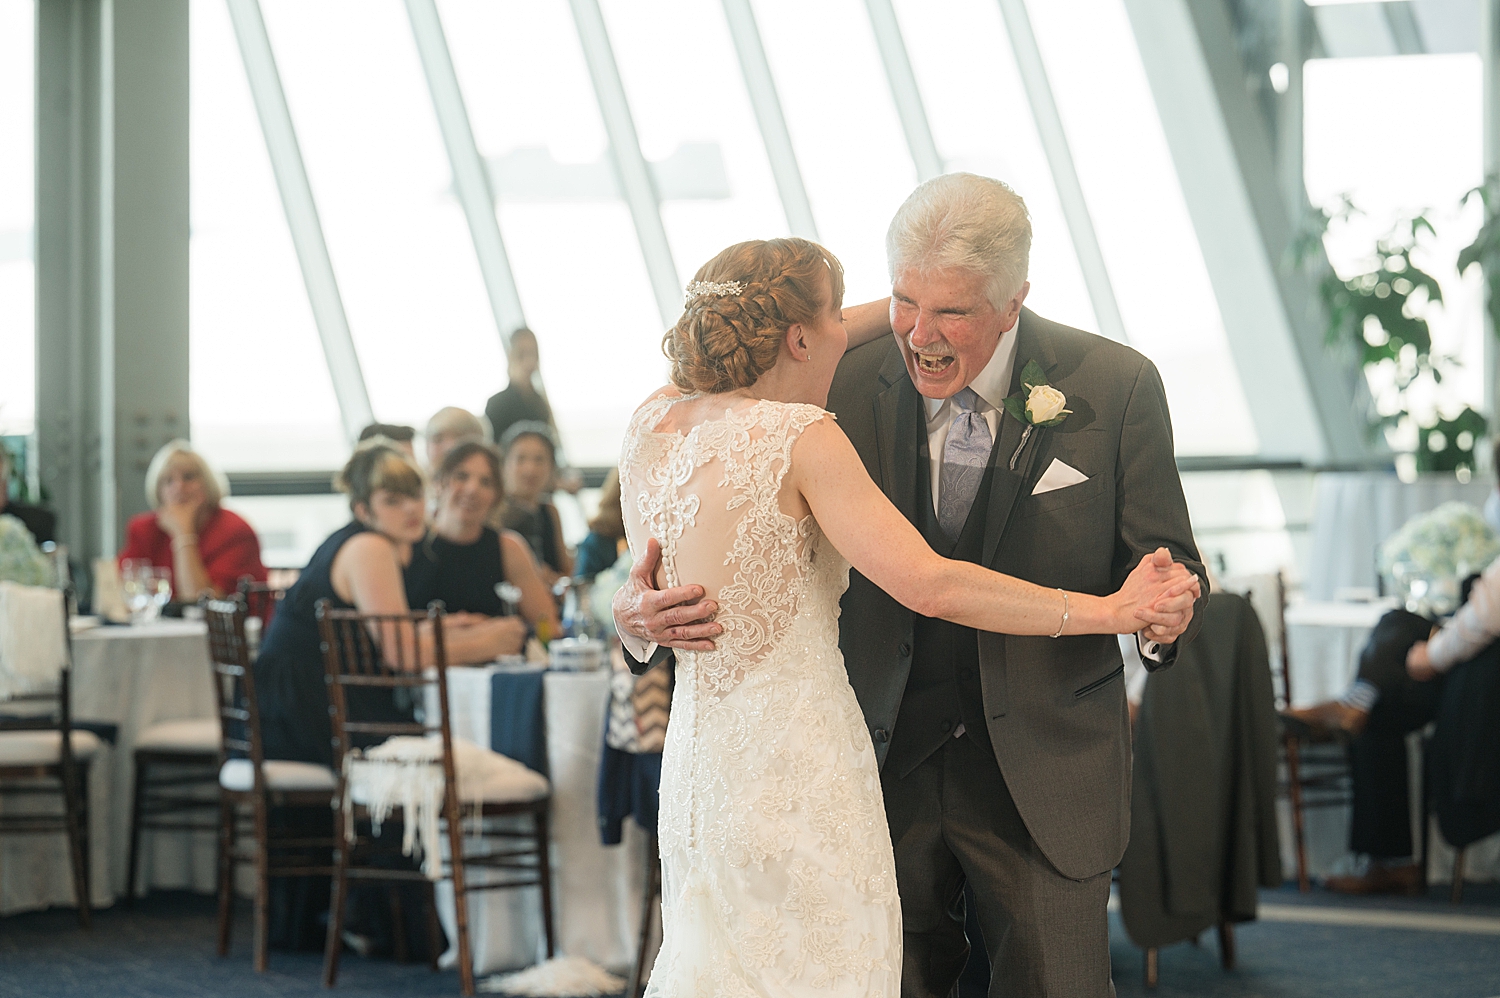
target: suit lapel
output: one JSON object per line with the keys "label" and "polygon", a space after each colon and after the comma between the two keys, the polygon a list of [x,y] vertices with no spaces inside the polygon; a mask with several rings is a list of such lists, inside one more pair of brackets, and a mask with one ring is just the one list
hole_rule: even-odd
{"label": "suit lapel", "polygon": [[880,372],[880,380],[886,387],[875,397],[875,413],[878,451],[882,478],[881,487],[891,501],[910,522],[916,523],[916,475],[921,473],[919,457],[920,443],[925,437],[925,424],[920,407],[920,398],[910,378],[899,350],[892,350]]}
{"label": "suit lapel", "polygon": [[[1044,428],[1034,429],[1012,472],[1009,467],[1010,459],[1021,442],[1026,426],[1002,410],[1000,418],[999,444],[992,455],[994,470],[985,528],[982,565],[993,567],[995,556],[1015,503],[1024,484],[1030,481],[1033,463],[1042,446],[1042,437],[1049,431]],[[1055,357],[1048,342],[1036,334],[1040,319],[1028,310],[1023,309],[1017,332],[1018,341],[1009,395],[1021,390],[1021,373],[1029,360],[1035,360],[1048,372],[1055,366]]]}

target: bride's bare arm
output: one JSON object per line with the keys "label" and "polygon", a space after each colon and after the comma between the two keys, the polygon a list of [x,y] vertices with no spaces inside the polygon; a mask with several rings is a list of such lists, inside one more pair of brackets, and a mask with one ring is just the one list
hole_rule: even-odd
{"label": "bride's bare arm", "polygon": [[848,338],[847,351],[869,342],[891,334],[890,309],[891,298],[887,297],[879,300],[859,305],[845,306],[842,310],[842,318]]}
{"label": "bride's bare arm", "polygon": [[[1051,635],[1057,632],[1065,606],[1061,593],[965,562],[946,559],[934,553],[915,527],[894,507],[869,476],[848,438],[832,419],[823,419],[807,428],[795,446],[790,477],[816,517],[822,531],[852,566],[904,605],[918,613],[993,632],[1020,635]],[[1068,593],[1069,616],[1063,634],[1134,633],[1146,624],[1137,614],[1193,584],[1192,577],[1179,566],[1157,568],[1148,554],[1120,592],[1107,597]]]}

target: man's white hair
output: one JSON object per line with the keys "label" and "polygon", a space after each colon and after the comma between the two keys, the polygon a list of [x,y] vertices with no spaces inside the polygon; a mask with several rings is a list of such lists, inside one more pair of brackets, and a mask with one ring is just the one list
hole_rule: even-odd
{"label": "man's white hair", "polygon": [[887,231],[886,248],[891,280],[903,269],[913,268],[921,272],[955,268],[987,277],[986,295],[995,309],[1003,308],[1019,291],[1027,279],[1032,233],[1030,219],[1024,200],[1002,181],[967,173],[955,173],[938,176],[918,186],[896,212]]}

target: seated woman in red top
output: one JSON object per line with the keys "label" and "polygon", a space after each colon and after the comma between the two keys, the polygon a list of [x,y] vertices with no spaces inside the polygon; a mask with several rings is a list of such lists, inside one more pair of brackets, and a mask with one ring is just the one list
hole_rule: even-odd
{"label": "seated woman in red top", "polygon": [[262,563],[257,535],[245,520],[220,505],[223,493],[218,479],[203,458],[184,440],[175,440],[161,447],[150,464],[146,476],[146,495],[153,509],[130,519],[127,529],[127,539],[118,559],[145,559],[172,572],[174,602],[191,602],[206,594],[221,596],[233,592],[242,576],[265,582],[268,572]]}

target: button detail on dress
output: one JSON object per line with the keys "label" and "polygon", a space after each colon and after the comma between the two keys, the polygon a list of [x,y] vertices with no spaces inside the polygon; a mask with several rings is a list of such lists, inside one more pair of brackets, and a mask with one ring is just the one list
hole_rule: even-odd
{"label": "button detail on dress", "polygon": [[889,739],[889,734],[887,730],[883,728],[876,728],[873,732],[873,740],[878,743],[886,743]]}

